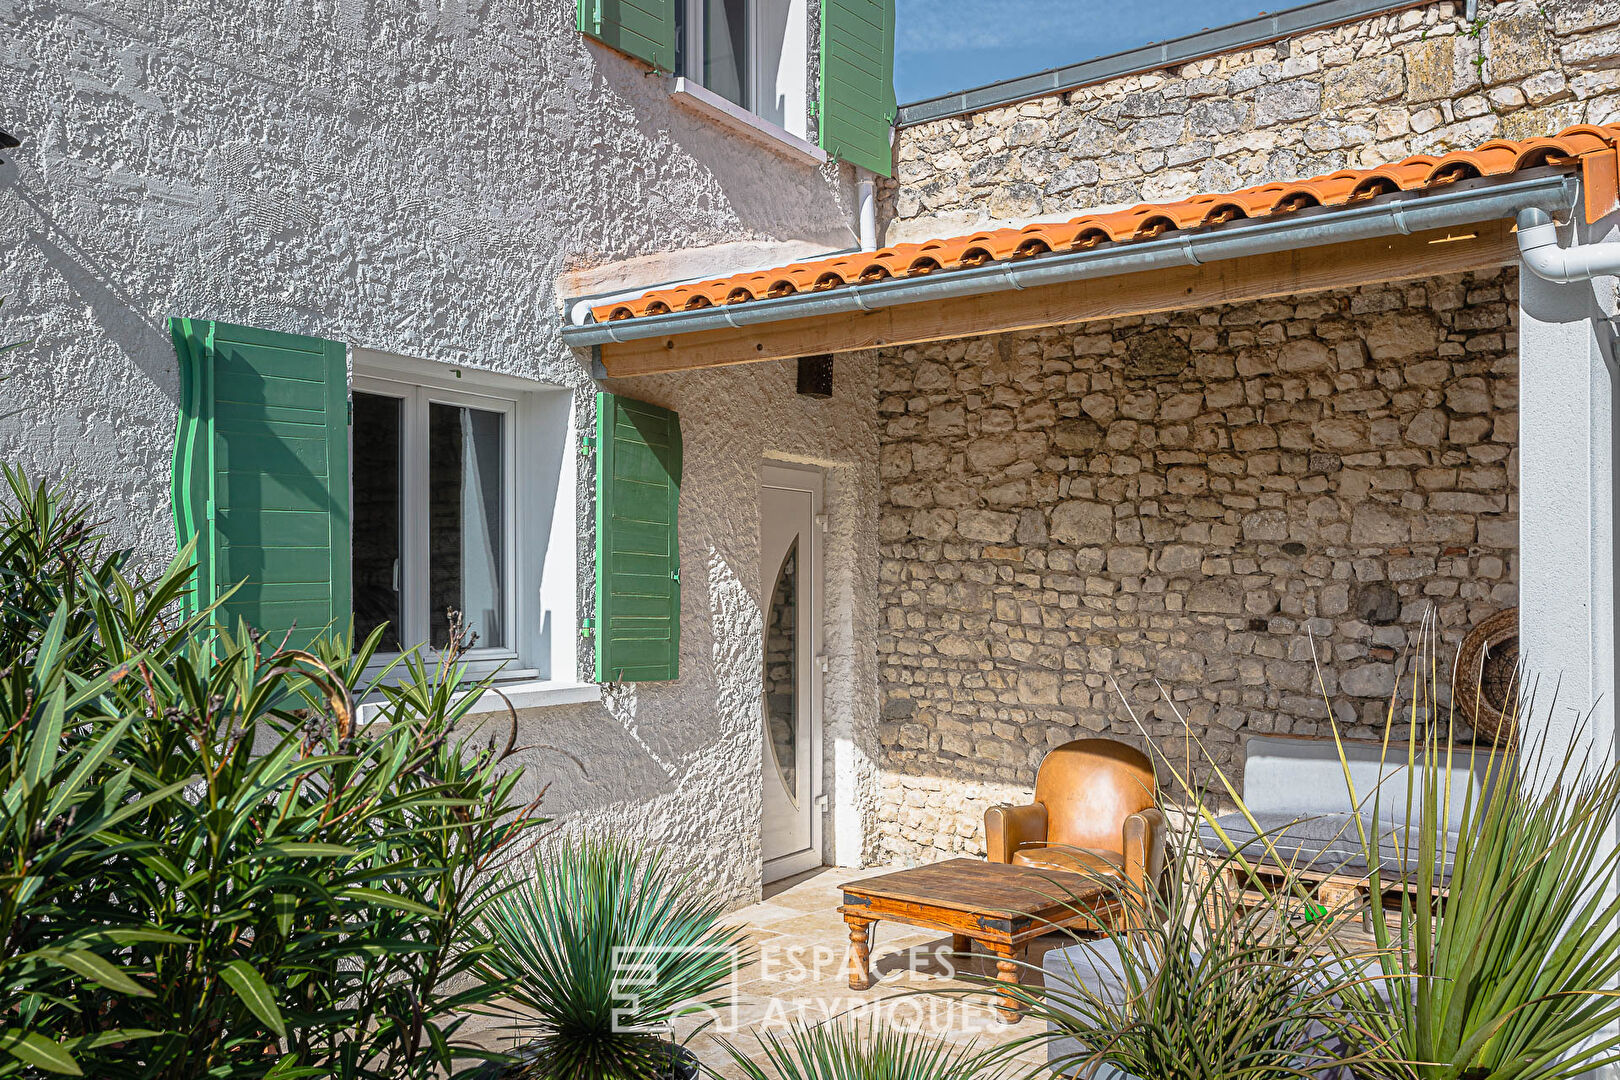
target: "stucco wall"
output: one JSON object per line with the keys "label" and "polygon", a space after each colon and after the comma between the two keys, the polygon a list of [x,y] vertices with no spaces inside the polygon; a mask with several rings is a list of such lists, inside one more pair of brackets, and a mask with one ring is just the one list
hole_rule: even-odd
{"label": "stucco wall", "polygon": [[896,139],[896,181],[885,185],[888,244],[959,233],[987,222],[1059,218],[1099,206],[1171,199],[1394,161],[1411,154],[1471,148],[1493,138],[1531,139],[1579,123],[1607,124],[1620,114],[1620,7],[1611,0],[1481,1],[1474,21],[1465,20],[1462,3],[1441,2],[1303,34],[1261,46],[998,108],[903,128]]}
{"label": "stucco wall", "polygon": [[[115,538],[152,560],[173,552],[168,480],[178,386],[165,318],[180,313],[321,336],[388,352],[485,368],[571,387],[588,422],[592,384],[579,359],[559,343],[559,274],[701,245],[846,247],[853,241],[849,170],[811,167],[765,150],[671,104],[665,80],[577,35],[573,4],[557,0],[409,6],[342,0],[336,3],[0,1],[0,124],[25,142],[0,168],[1,338],[28,337],[30,346],[7,354],[0,457],[67,482],[98,507]],[[615,387],[680,409],[688,446],[682,522],[687,584],[681,682],[611,695],[607,705],[539,710],[523,718],[533,782],[552,784],[546,805],[576,827],[605,822],[674,842],[732,899],[748,899],[758,887],[757,463],[768,453],[791,453],[833,466],[835,531],[847,544],[829,598],[842,595],[846,630],[833,647],[848,660],[847,724],[872,724],[871,618],[854,610],[873,591],[860,566],[856,507],[873,507],[869,364],[841,364],[839,397],[819,404],[794,397],[791,368],[761,366],[668,384]],[[582,561],[589,548],[589,499],[579,500]]]}

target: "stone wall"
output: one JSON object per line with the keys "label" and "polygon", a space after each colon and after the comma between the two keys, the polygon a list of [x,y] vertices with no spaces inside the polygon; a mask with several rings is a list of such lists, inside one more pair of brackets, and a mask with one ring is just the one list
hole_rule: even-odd
{"label": "stone wall", "polygon": [[1437,3],[1297,36],[1263,46],[978,113],[908,127],[898,132],[896,181],[886,185],[889,243],[948,235],[988,222],[1064,217],[1098,206],[1162,200],[1397,160],[1407,155],[1473,147],[1495,137],[1531,138],[1578,123],[1610,124],[1620,113],[1620,4],[1612,0],[1552,0],[1546,3],[1484,3],[1473,22],[1464,21],[1461,3]]}
{"label": "stone wall", "polygon": [[982,850],[981,811],[1000,798],[1027,799],[1037,763],[1051,746],[1095,733],[1137,740],[1126,702],[1154,738],[1181,759],[1184,722],[1226,763],[1233,763],[1243,732],[1325,734],[1328,704],[1317,685],[1312,643],[1335,715],[1355,734],[1379,732],[1400,656],[1427,614],[1437,617],[1448,653],[1472,623],[1517,601],[1516,272],[1507,270],[892,350],[879,359],[881,597],[886,621],[880,641],[885,856],[907,862]]}

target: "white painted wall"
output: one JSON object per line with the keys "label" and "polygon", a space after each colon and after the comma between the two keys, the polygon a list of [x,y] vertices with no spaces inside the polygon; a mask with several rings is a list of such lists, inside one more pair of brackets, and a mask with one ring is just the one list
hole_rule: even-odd
{"label": "white painted wall", "polygon": [[[1617,740],[1616,715],[1616,473],[1620,384],[1615,354],[1616,278],[1562,285],[1550,283],[1520,268],[1520,654],[1533,681],[1534,700],[1523,712],[1526,745],[1545,745],[1545,756],[1555,768],[1567,748],[1596,768],[1615,758]],[[1614,219],[1563,231],[1562,243],[1614,241],[1618,232]],[[1615,1080],[1620,1071],[1613,1065],[1581,1075],[1597,1080]],[[1613,876],[1600,884],[1608,898],[1617,894]],[[1620,822],[1611,823],[1610,843],[1620,843]],[[1616,1036],[1608,1027],[1592,1036],[1592,1043]],[[1545,771],[1526,777],[1545,788]]]}
{"label": "white painted wall", "polygon": [[[29,347],[5,354],[0,457],[58,479],[98,507],[117,541],[156,561],[173,551],[168,482],[179,377],[164,321],[171,315],[207,317],[332,338],[393,354],[473,366],[571,388],[577,416],[590,418],[592,384],[585,367],[558,339],[560,274],[615,280],[596,268],[620,260],[677,268],[676,251],[713,245],[798,252],[854,246],[850,170],[787,159],[670,103],[668,81],[576,34],[572,0],[432,0],[408,7],[374,0],[0,0],[0,125],[25,142],[0,168],[0,339],[31,338]],[[875,723],[875,553],[865,546],[876,483],[871,364],[840,360],[838,397],[816,403],[795,397],[791,364],[613,387],[681,410],[688,461],[681,520],[686,575],[682,680],[611,695],[606,704],[547,708],[522,717],[531,785],[550,784],[545,808],[575,829],[609,826],[673,845],[734,901],[758,894],[757,465],[764,455],[792,455],[830,466],[835,557],[828,588],[834,658],[827,712],[846,735],[867,740]],[[581,469],[577,499],[582,586],[590,574],[589,468]]]}
{"label": "white painted wall", "polygon": [[[1615,501],[1616,375],[1611,319],[1616,310],[1614,278],[1558,286],[1520,269],[1520,644],[1535,699],[1525,709],[1525,729],[1530,746],[1544,734],[1553,760],[1565,746],[1575,745],[1603,759],[1614,754],[1616,645]],[[1613,235],[1613,229],[1581,230],[1581,242],[1593,242]]]}

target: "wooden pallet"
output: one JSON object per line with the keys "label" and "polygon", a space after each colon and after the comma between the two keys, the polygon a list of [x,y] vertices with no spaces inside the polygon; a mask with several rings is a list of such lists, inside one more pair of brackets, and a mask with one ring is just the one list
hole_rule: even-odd
{"label": "wooden pallet", "polygon": [[[1334,918],[1333,935],[1342,944],[1359,949],[1376,948],[1372,919],[1380,912],[1390,928],[1398,926],[1403,901],[1410,902],[1417,889],[1399,880],[1381,882],[1375,903],[1371,881],[1367,875],[1322,872],[1286,867],[1275,863],[1250,861],[1251,872],[1229,866],[1225,872],[1239,904],[1245,907],[1273,906],[1274,898],[1289,892],[1290,881],[1303,886],[1312,900]],[[1448,886],[1438,885],[1431,890],[1431,903],[1438,902],[1448,893]],[[1256,887],[1253,877],[1259,877],[1261,887]],[[1301,900],[1301,918],[1306,914]]]}

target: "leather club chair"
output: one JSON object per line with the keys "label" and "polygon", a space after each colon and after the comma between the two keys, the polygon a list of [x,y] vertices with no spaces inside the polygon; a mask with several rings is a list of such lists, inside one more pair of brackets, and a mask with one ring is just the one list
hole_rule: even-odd
{"label": "leather club chair", "polygon": [[1165,855],[1164,815],[1156,806],[1156,779],[1150,758],[1132,746],[1102,738],[1071,741],[1050,751],[1038,769],[1033,804],[992,806],[984,816],[989,861],[1080,873],[1099,878],[1118,877],[1133,887],[1144,891],[1161,880]]}

